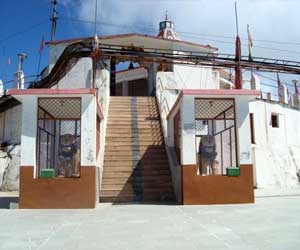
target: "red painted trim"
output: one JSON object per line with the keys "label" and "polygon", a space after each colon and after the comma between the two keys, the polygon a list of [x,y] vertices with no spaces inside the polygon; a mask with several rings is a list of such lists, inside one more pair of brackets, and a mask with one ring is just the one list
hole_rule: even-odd
{"label": "red painted trim", "polygon": [[79,89],[10,89],[8,92],[8,94],[13,96],[30,95],[78,95],[91,94],[96,95],[96,90],[94,89],[86,88],[83,88]]}
{"label": "red painted trim", "polygon": [[196,90],[189,89],[185,89],[180,92],[180,93],[175,103],[167,116],[167,120],[169,118],[173,112],[177,107],[177,106],[180,102],[183,95],[192,95],[199,96],[197,95],[206,96],[226,96],[230,97],[235,96],[260,96],[261,92],[257,90],[236,89],[194,89]]}
{"label": "red painted trim", "polygon": [[232,96],[260,96],[260,91],[256,90],[237,89],[199,89],[195,90],[189,89],[184,89],[183,91],[182,89],[183,95],[213,95]]}
{"label": "red painted trim", "polygon": [[[98,38],[99,40],[104,39],[110,39],[127,37],[134,36],[142,37],[146,38],[150,38],[154,39],[167,41],[172,42],[176,42],[193,46],[202,47],[200,48],[205,48],[217,51],[219,49],[218,48],[210,46],[211,45],[203,45],[190,42],[186,41],[176,40],[169,40],[163,39],[159,37],[150,35],[134,33],[130,33],[128,34],[113,35],[105,36],[99,36]],[[62,40],[52,41],[45,43],[48,45],[54,45],[58,44],[69,43],[78,42],[78,41],[94,39],[94,37],[84,37],[86,38],[68,39]]]}

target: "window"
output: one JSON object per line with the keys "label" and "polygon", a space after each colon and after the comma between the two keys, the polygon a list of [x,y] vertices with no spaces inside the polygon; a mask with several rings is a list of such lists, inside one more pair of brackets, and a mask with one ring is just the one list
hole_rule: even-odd
{"label": "window", "polygon": [[271,126],[274,128],[279,128],[279,118],[278,114],[272,114],[271,117]]}
{"label": "window", "polygon": [[195,99],[196,137],[197,159],[198,162],[197,167],[198,168],[197,173],[203,175],[225,175],[228,167],[237,166],[238,163],[237,158],[236,142],[235,105],[234,99],[205,99],[197,98]]}
{"label": "window", "polygon": [[42,170],[47,169],[53,169],[56,177],[80,177],[80,158],[81,136],[81,98],[39,98],[38,103],[38,133],[37,140],[38,176],[41,176]]}
{"label": "window", "polygon": [[254,114],[252,113],[250,113],[250,127],[251,139],[251,143],[254,144],[255,144],[255,136],[254,121]]}

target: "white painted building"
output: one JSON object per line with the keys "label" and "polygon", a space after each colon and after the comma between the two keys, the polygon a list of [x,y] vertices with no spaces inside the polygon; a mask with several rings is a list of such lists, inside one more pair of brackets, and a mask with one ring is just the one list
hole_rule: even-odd
{"label": "white painted building", "polygon": [[[254,79],[251,86],[251,90],[243,90],[239,92],[234,92],[232,82],[222,70],[209,67],[175,64],[154,63],[142,61],[127,61],[129,67],[124,69],[124,61],[105,58],[97,61],[95,85],[93,87],[93,64],[91,58],[85,57],[80,59],[58,83],[38,87],[64,90],[89,89],[96,87],[96,101],[87,100],[87,96],[82,97],[82,105],[89,108],[82,110],[82,121],[90,121],[90,117],[97,119],[93,114],[101,110],[103,118],[97,135],[96,122],[92,124],[86,122],[81,125],[86,129],[81,140],[82,145],[93,145],[89,147],[82,147],[81,156],[81,166],[96,166],[99,173],[98,191],[100,189],[104,163],[106,130],[109,110],[110,96],[156,96],[166,148],[173,181],[174,192],[178,201],[182,200],[182,170],[181,165],[197,165],[201,137],[197,135],[196,127],[195,103],[197,98],[228,99],[234,99],[234,120],[234,128],[237,134],[234,138],[230,136],[221,137],[217,142],[228,139],[236,147],[230,156],[218,156],[218,160],[223,169],[223,161],[230,159],[236,152],[236,162],[231,161],[231,165],[254,165],[254,185],[258,188],[283,187],[299,187],[300,157],[300,129],[298,125],[300,121],[299,98],[295,96],[293,104],[287,101],[285,89],[280,103],[261,99],[257,94],[260,89],[258,79]],[[16,103],[12,105],[6,100],[7,96],[1,97],[3,101],[0,111],[0,141],[10,144],[22,144],[21,166],[36,166],[37,162],[34,148],[36,148],[36,127],[29,122],[36,120],[30,107],[35,106],[39,96],[44,95],[40,92],[31,99],[27,96],[17,98],[22,101],[22,105]],[[102,44],[138,49],[142,52],[147,52],[147,48],[155,48],[163,50],[172,50],[173,54],[186,53],[181,51],[216,53],[217,49],[213,47],[200,45],[180,40],[174,30],[174,25],[171,21],[167,20],[161,23],[159,35],[155,36],[136,34],[130,34],[98,37],[98,42]],[[43,76],[45,78],[55,66],[66,48],[71,44],[81,41],[93,41],[92,37],[49,42],[49,65]],[[181,155],[180,160],[176,159],[174,148],[176,144],[174,136],[175,124],[175,115],[180,112],[182,136],[180,144]],[[95,151],[97,136],[101,146]],[[199,118],[203,122],[203,126],[214,126]],[[30,131],[32,135],[26,136]]]}

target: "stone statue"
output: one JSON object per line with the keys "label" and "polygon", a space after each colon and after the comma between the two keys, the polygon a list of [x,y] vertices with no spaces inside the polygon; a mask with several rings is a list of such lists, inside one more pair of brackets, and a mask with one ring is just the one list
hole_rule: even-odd
{"label": "stone statue", "polygon": [[70,134],[65,134],[60,137],[59,154],[59,160],[58,177],[79,177],[80,175],[79,171],[80,165],[80,151],[78,148],[76,141],[76,137]]}
{"label": "stone statue", "polygon": [[210,135],[205,135],[201,137],[199,148],[200,170],[199,168],[201,174],[203,175],[216,174],[216,170],[218,166],[218,161],[216,161],[217,152],[216,151],[216,145],[214,136]]}

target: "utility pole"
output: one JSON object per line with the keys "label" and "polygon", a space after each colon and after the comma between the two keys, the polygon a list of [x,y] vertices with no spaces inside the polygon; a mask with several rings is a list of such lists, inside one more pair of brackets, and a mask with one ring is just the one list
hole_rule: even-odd
{"label": "utility pole", "polygon": [[57,0],[53,0],[52,2],[53,6],[52,15],[50,18],[51,24],[51,41],[53,41],[55,37],[57,22],[58,17],[57,16]]}

